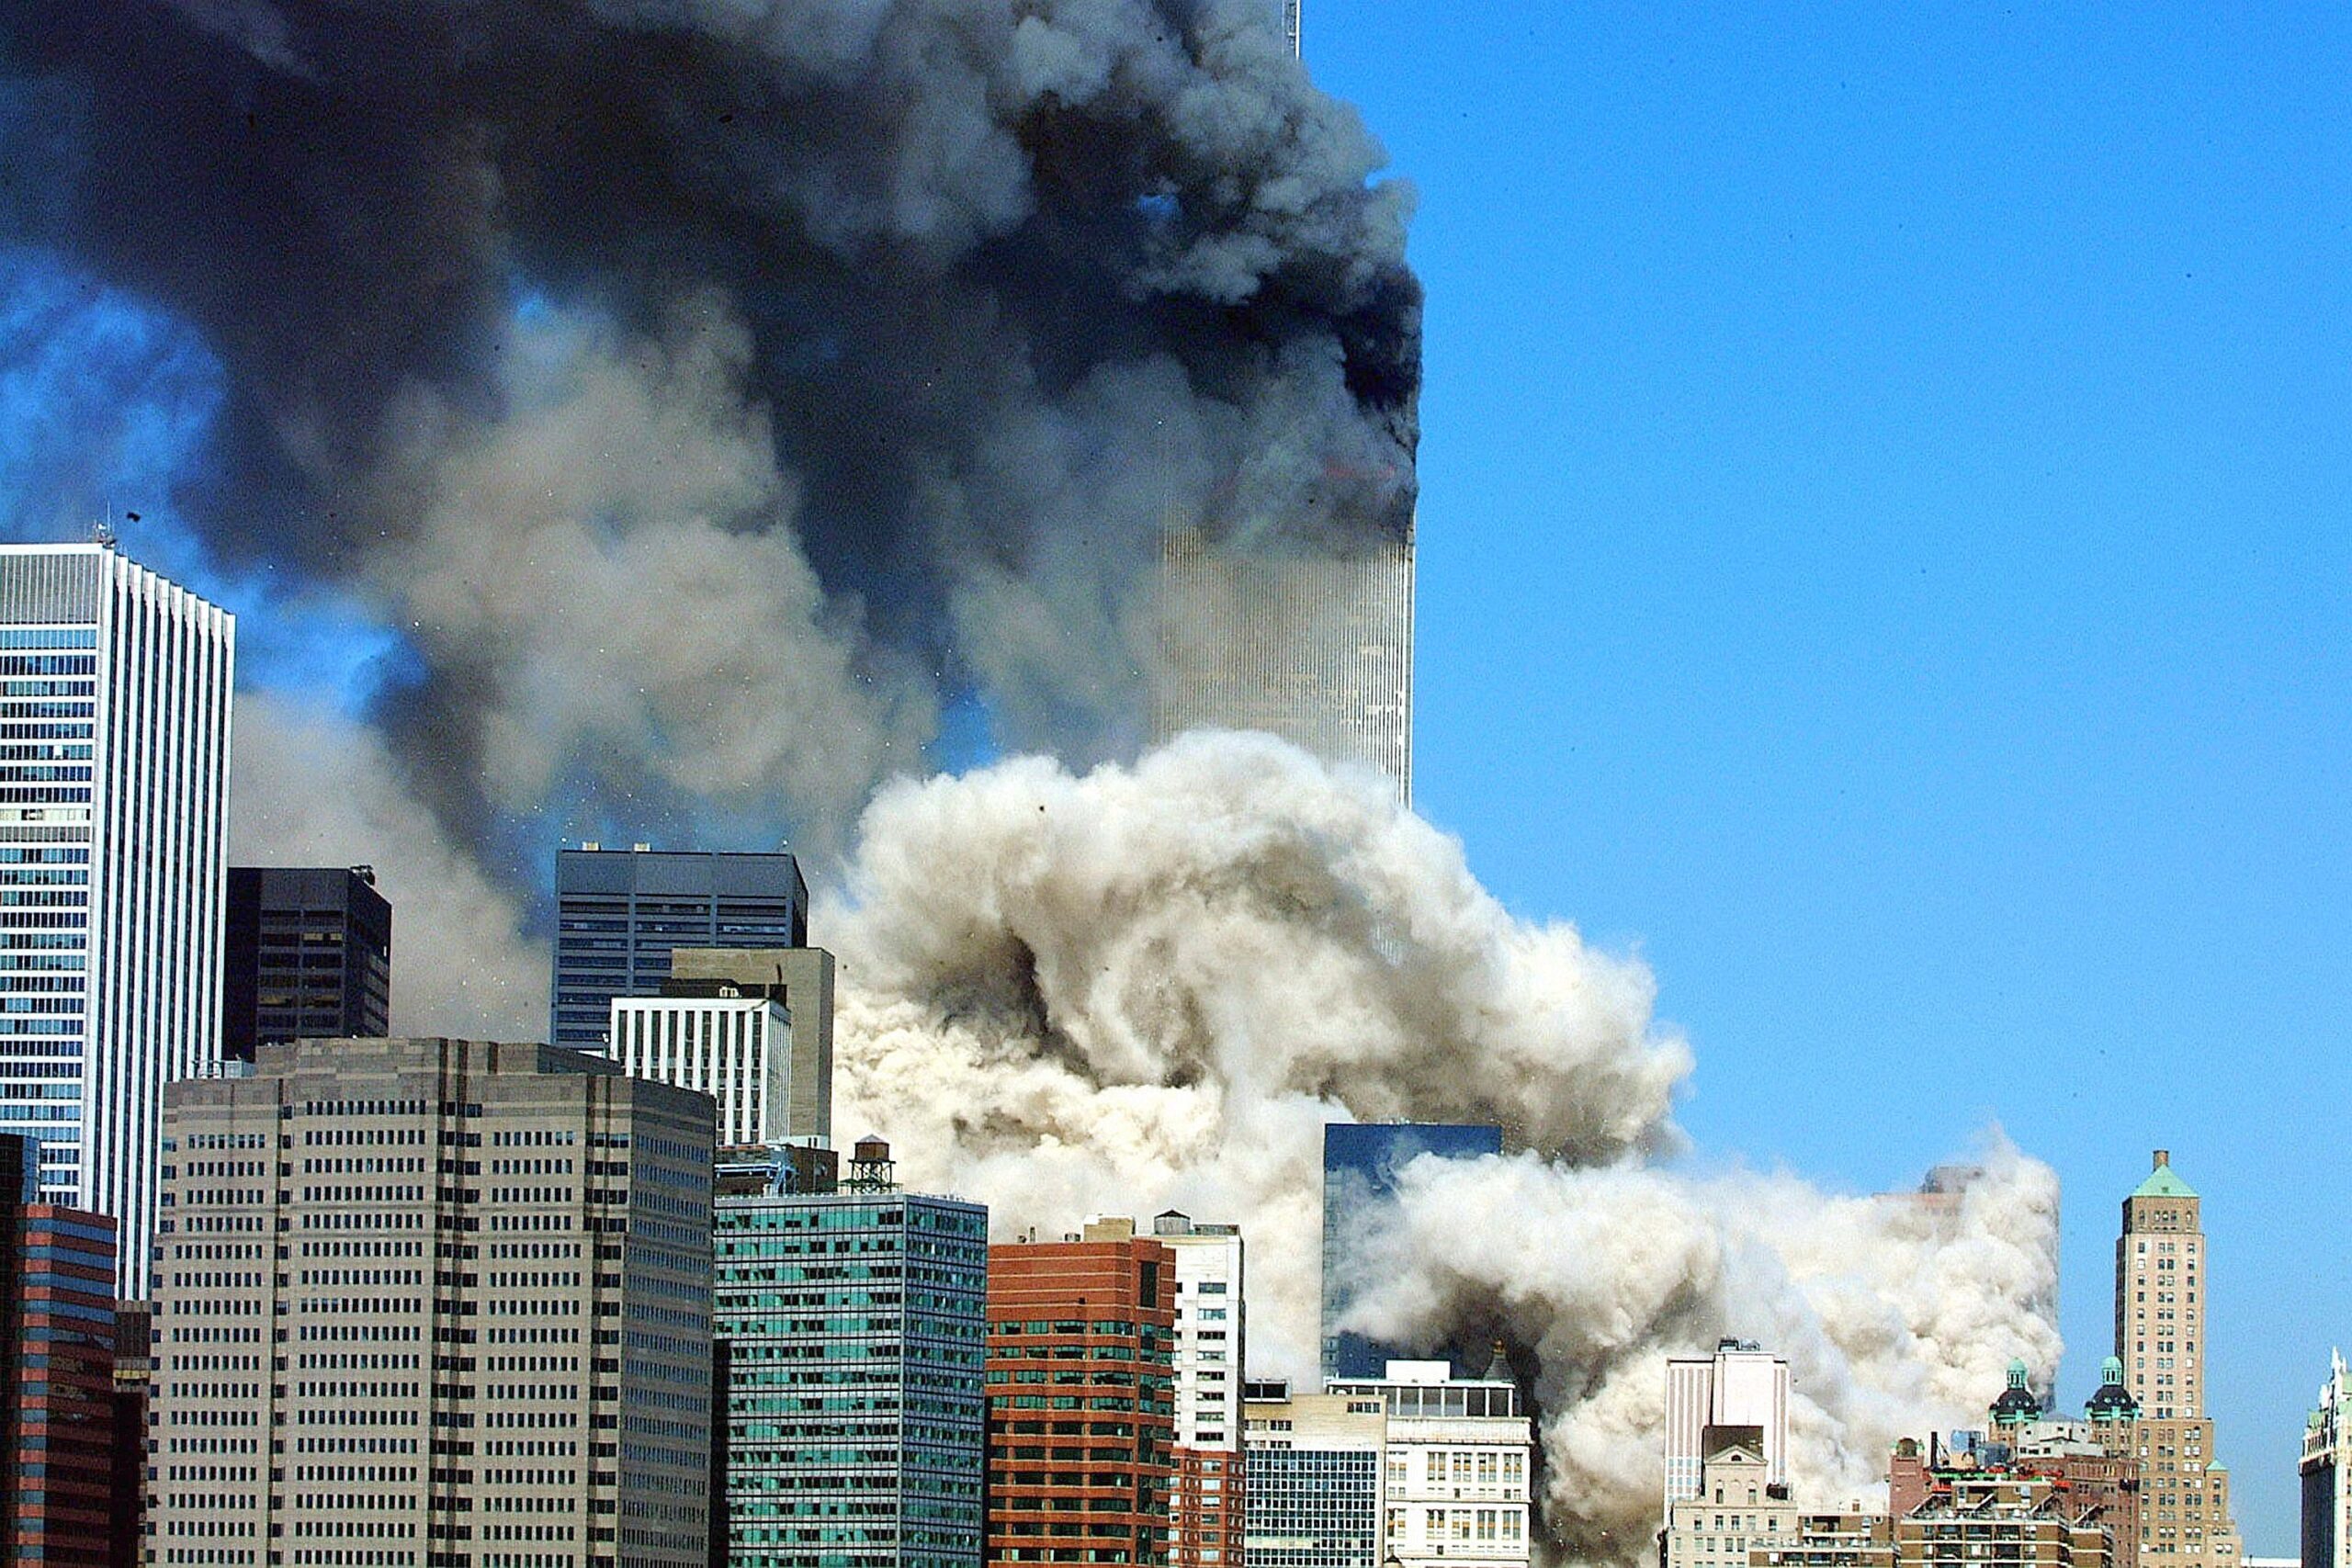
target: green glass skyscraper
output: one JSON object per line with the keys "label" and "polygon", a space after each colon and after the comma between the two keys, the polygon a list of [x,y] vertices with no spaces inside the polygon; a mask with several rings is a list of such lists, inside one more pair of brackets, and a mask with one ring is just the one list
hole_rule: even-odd
{"label": "green glass skyscraper", "polygon": [[984,1317],[987,1273],[987,1210],[977,1203],[899,1192],[890,1180],[887,1145],[860,1143],[841,1190],[795,1191],[808,1173],[722,1163],[716,1209],[715,1336],[718,1385],[724,1389],[723,1449],[714,1458],[714,1561],[734,1568],[978,1568],[981,1559],[985,1427]]}

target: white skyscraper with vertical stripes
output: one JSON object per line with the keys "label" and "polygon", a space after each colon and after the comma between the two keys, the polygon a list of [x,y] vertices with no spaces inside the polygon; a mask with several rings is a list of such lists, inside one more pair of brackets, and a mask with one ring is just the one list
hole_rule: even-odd
{"label": "white skyscraper with vertical stripes", "polygon": [[163,1086],[216,1070],[220,1057],[220,983],[234,617],[102,545],[0,546],[0,1129],[40,1137],[43,1193],[117,1217],[121,1228],[118,1288],[125,1297],[143,1297],[153,1224]]}

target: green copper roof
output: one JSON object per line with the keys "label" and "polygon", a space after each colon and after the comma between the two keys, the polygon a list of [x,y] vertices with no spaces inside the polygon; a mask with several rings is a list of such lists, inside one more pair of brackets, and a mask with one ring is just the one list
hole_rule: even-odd
{"label": "green copper roof", "polygon": [[2131,1193],[2133,1198],[2172,1198],[2193,1199],[2199,1196],[2194,1190],[2175,1174],[2168,1163],[2158,1167]]}

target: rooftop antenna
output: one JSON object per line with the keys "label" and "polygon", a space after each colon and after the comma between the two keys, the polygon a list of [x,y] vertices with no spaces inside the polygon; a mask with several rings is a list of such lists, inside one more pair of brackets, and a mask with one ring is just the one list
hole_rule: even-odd
{"label": "rooftop antenna", "polygon": [[113,510],[109,497],[107,508],[107,515],[104,520],[93,522],[90,530],[91,542],[105,549],[112,550],[117,547],[118,536],[113,523]]}

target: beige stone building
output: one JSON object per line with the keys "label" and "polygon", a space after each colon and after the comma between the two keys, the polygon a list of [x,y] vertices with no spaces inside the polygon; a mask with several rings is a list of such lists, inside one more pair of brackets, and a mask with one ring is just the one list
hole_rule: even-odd
{"label": "beige stone building", "polygon": [[2213,1424],[2206,1414],[2205,1330],[2210,1306],[2210,1282],[2199,1195],[2170,1168],[2168,1151],[2157,1150],[2151,1175],[2123,1201],[2116,1274],[2115,1354],[2122,1366],[2124,1385],[2140,1404],[2140,1418],[2133,1430],[2141,1475],[2140,1560],[2145,1568],[2236,1568],[2242,1551],[2230,1508],[2228,1473],[2217,1456]]}
{"label": "beige stone building", "polygon": [[1786,1486],[1773,1483],[1759,1431],[1751,1427],[1708,1428],[1716,1437],[1702,1462],[1698,1495],[1677,1498],[1669,1504],[1662,1541],[1663,1568],[1747,1568],[1756,1556],[1795,1544],[1800,1513]]}
{"label": "beige stone building", "polygon": [[253,1077],[181,1081],[165,1094],[156,1256],[147,1562],[297,1568],[603,1568],[702,1564],[707,1555],[710,1429],[713,1104],[707,1096],[623,1077],[610,1062],[548,1046],[398,1038],[264,1044]]}

